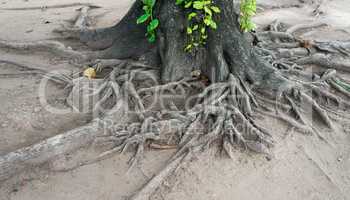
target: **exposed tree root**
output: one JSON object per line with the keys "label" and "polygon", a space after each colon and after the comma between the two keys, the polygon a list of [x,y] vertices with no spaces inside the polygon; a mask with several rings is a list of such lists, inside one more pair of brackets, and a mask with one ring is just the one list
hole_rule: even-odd
{"label": "exposed tree root", "polygon": [[21,63],[16,62],[8,60],[0,60],[0,63],[3,63],[16,66],[16,67],[20,68],[21,71],[41,71],[42,73],[46,73],[46,71],[35,68],[30,67]]}
{"label": "exposed tree root", "polygon": [[261,32],[257,33],[257,37],[263,40],[263,38],[267,38],[271,40],[271,41],[275,41],[277,39],[284,40],[282,39],[286,40],[295,41],[295,38],[290,34],[285,32],[269,31],[264,31],[266,32]]}
{"label": "exposed tree root", "polygon": [[98,122],[94,122],[94,123],[78,128],[56,136],[43,141],[37,144],[12,152],[0,157],[0,181],[3,181],[24,170],[29,168],[33,166],[38,166],[54,158],[59,155],[70,152],[87,145],[92,142],[97,133]]}
{"label": "exposed tree root", "polygon": [[301,56],[305,56],[309,55],[309,51],[307,49],[299,47],[298,48],[294,48],[284,49],[280,47],[279,46],[278,53],[278,57],[283,58],[287,58]]}
{"label": "exposed tree root", "polygon": [[328,68],[332,68],[337,70],[346,72],[350,72],[350,61],[342,58],[329,55],[328,56],[323,54],[318,53],[311,56],[310,57],[302,58],[296,61],[296,63],[300,65],[313,64],[323,67]]}
{"label": "exposed tree root", "polygon": [[347,89],[343,87],[342,86],[336,79],[332,79],[334,80],[329,80],[328,83],[336,90],[349,98],[350,98],[350,87],[347,88],[349,89]]}
{"label": "exposed tree root", "polygon": [[[58,135],[47,139],[32,146],[26,147],[10,153],[0,157],[0,181],[3,181],[11,177],[17,173],[24,170],[29,169],[34,166],[38,166],[47,162],[55,158],[56,156],[71,152],[80,148],[85,147],[93,143],[96,137],[103,132],[103,125],[101,128],[101,122],[104,123],[99,119],[95,119],[90,123],[86,125]],[[122,119],[125,118],[126,111],[124,107],[125,103],[123,98],[119,97],[116,101],[114,109],[109,110],[104,117],[105,120],[109,119],[113,119],[115,117]],[[120,88],[115,88],[118,90]]]}
{"label": "exposed tree root", "polygon": [[336,41],[322,42],[314,41],[310,43],[310,44],[319,51],[327,53],[338,54],[340,54],[344,56],[350,56],[350,42],[348,41]]}
{"label": "exposed tree root", "polygon": [[149,148],[157,150],[166,150],[175,149],[178,147],[175,145],[159,144],[151,142],[149,146]]}
{"label": "exposed tree root", "polygon": [[306,29],[319,28],[317,27],[329,26],[325,23],[321,22],[313,22],[315,23],[299,24],[298,24],[287,29],[286,32],[286,33],[294,35],[293,34],[295,33],[302,30]]}
{"label": "exposed tree root", "polygon": [[0,10],[18,11],[25,10],[41,10],[54,9],[61,8],[74,7],[83,6],[93,8],[100,8],[102,7],[93,4],[87,3],[73,3],[69,4],[63,4],[59,5],[45,6],[27,7],[9,8],[0,8]]}
{"label": "exposed tree root", "polygon": [[257,8],[264,10],[268,10],[281,9],[296,8],[299,8],[303,6],[300,4],[290,4],[288,5],[261,5]]}
{"label": "exposed tree root", "polygon": [[38,75],[47,78],[52,81],[62,85],[65,86],[71,86],[72,84],[72,78],[64,74],[52,73],[48,71],[36,68],[31,67],[24,64],[12,61],[6,60],[0,60],[0,63],[3,63],[11,65],[18,67],[20,72],[15,73],[11,74],[0,74],[0,76],[5,78],[20,77],[26,75]]}
{"label": "exposed tree root", "polygon": [[13,49],[13,50],[22,51],[48,51],[56,55],[67,58],[71,58],[81,60],[86,60],[88,57],[84,54],[80,52],[72,50],[70,47],[67,47],[63,44],[59,42],[55,41],[46,41],[26,42],[16,42],[0,40],[0,48]]}
{"label": "exposed tree root", "polygon": [[[234,59],[242,56],[246,60],[255,59],[253,51],[243,51],[234,48],[251,48],[245,43],[240,43],[240,37],[211,46],[214,50],[207,61],[216,66],[217,77],[212,77],[213,84],[203,88],[206,84],[200,79],[202,74],[196,78],[188,78],[159,85],[159,80],[163,79],[164,70],[139,62],[116,59],[95,61],[90,64],[102,75],[101,79],[88,80],[87,83],[98,82],[100,87],[90,92],[90,96],[99,95],[101,99],[94,105],[96,109],[105,105],[113,110],[107,113],[101,109],[101,120],[109,119],[114,122],[126,118],[123,122],[114,124],[104,129],[104,134],[98,134],[100,122],[95,121],[91,124],[49,139],[37,144],[0,157],[0,182],[31,166],[39,165],[59,155],[89,144],[112,144],[111,148],[93,160],[83,163],[88,164],[107,158],[113,154],[135,149],[135,153],[130,160],[130,169],[138,165],[147,147],[161,149],[170,147],[178,149],[165,168],[148,182],[140,191],[130,198],[134,200],[148,199],[174,170],[189,159],[191,153],[203,151],[214,145],[218,145],[230,157],[234,157],[233,148],[238,146],[251,151],[270,155],[269,148],[274,145],[273,136],[268,129],[257,124],[256,113],[274,117],[289,124],[294,129],[306,134],[316,133],[320,138],[326,141],[313,125],[309,123],[301,104],[307,104],[326,127],[333,129],[334,125],[327,112],[333,105],[337,106],[346,105],[345,100],[332,91],[328,90],[330,86],[346,97],[350,97],[348,88],[338,82],[336,71],[329,70],[321,74],[308,73],[299,65],[314,64],[350,72],[350,64],[331,59],[341,52],[344,56],[348,51],[348,44],[324,43],[314,42],[310,44],[292,35],[299,30],[319,26],[318,24],[294,26],[283,32],[276,21],[271,30],[256,34],[258,45],[264,54],[268,56],[273,67],[257,59],[250,64]],[[21,43],[1,41],[0,47],[25,50],[48,50],[59,55],[87,60],[90,56],[71,50],[60,43],[48,41],[27,43]],[[167,60],[169,56],[176,55],[178,60],[187,59],[183,54],[183,49],[178,43],[168,43],[168,49],[159,52],[161,59],[168,67],[175,64]],[[74,34],[80,34],[88,25],[87,21],[88,7],[83,7],[75,23]],[[169,97],[161,108],[156,107],[148,109],[147,98],[162,98],[162,95]],[[104,29],[100,35],[98,30],[85,30],[96,40],[111,30]],[[167,38],[174,42],[178,36],[173,34],[174,30],[160,34],[160,40]],[[129,53],[120,52],[130,40],[114,41],[123,45],[117,52],[121,57],[130,58]],[[185,99],[187,94],[192,94],[191,102],[177,102],[174,96],[179,95]],[[72,94],[79,89],[80,79],[71,80]],[[144,32],[136,28],[135,38],[144,37]],[[138,43],[141,49],[136,49],[137,54],[150,47]],[[163,22],[172,23],[175,18],[167,17]],[[332,53],[331,56],[314,52],[318,51]],[[126,20],[134,19],[134,15],[128,14]],[[174,76],[168,76],[165,80],[173,80]],[[166,75],[170,75],[173,69],[169,68]],[[229,34],[237,34],[234,30]],[[172,50],[172,46],[180,47]],[[316,94],[314,99],[311,94]]]}

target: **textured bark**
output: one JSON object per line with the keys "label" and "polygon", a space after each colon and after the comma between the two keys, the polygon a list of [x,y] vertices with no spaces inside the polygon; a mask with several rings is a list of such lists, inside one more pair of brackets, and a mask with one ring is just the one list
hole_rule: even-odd
{"label": "textured bark", "polygon": [[56,136],[43,141],[35,145],[20,149],[16,151],[12,152],[0,157],[0,182],[1,182],[26,169],[33,167],[38,166],[52,159],[56,156],[71,152],[83,146],[85,146],[92,142],[98,133],[98,123],[94,121],[94,123],[78,128]]}
{"label": "textured bark", "polygon": [[226,81],[230,73],[238,75],[244,80],[246,80],[258,87],[262,85],[268,89],[276,89],[276,87],[286,82],[270,65],[258,58],[252,45],[245,39],[244,34],[240,31],[238,21],[238,15],[235,11],[235,6],[233,2],[229,0],[215,0],[214,3],[221,8],[221,13],[216,15],[215,19],[218,23],[218,30],[209,30],[209,37],[206,46],[192,54],[187,53],[183,50],[186,44],[186,14],[184,9],[176,5],[173,0],[169,0],[157,1],[155,13],[156,17],[160,20],[160,26],[157,33],[157,41],[155,45],[149,44],[145,36],[145,26],[134,23],[138,16],[142,15],[142,3],[137,0],[122,21],[114,27],[106,29],[100,29],[86,35],[82,35],[82,40],[92,42],[90,41],[110,40],[114,39],[114,44],[103,52],[104,58],[129,58],[138,57],[146,53],[151,50],[157,50],[157,57],[160,61],[161,73],[161,78],[164,83],[179,80],[190,75],[193,70],[201,70],[202,74],[207,76],[213,82]]}
{"label": "textured bark", "polygon": [[[238,144],[242,143],[248,148],[256,152],[265,153],[273,143],[267,130],[257,125],[251,115],[255,111],[251,106],[257,106],[256,96],[272,105],[279,105],[290,108],[290,106],[256,95],[256,88],[260,92],[282,92],[294,86],[269,64],[258,57],[254,48],[239,29],[238,16],[234,11],[235,6],[232,0],[214,0],[215,4],[221,8],[221,13],[214,17],[218,24],[218,30],[209,30],[207,45],[193,54],[185,53],[184,48],[186,44],[186,14],[183,9],[175,5],[174,0],[157,0],[155,13],[160,21],[160,26],[157,33],[157,42],[153,44],[148,43],[145,34],[146,27],[142,25],[136,25],[136,20],[142,13],[142,5],[141,0],[137,0],[122,21],[114,27],[87,31],[82,29],[80,39],[93,46],[106,49],[98,54],[105,58],[111,58],[115,60],[101,61],[101,66],[118,65],[121,61],[115,59],[135,58],[146,55],[152,59],[159,60],[160,73],[162,82],[173,82],[162,86],[157,85],[150,88],[143,88],[137,91],[132,81],[138,78],[130,78],[131,71],[125,79],[121,79],[125,87],[123,92],[118,92],[117,97],[122,93],[127,94],[134,103],[135,110],[144,111],[144,105],[139,93],[168,87],[172,90],[181,83],[176,81],[191,75],[192,70],[199,70],[213,82],[220,82],[207,87],[198,97],[202,103],[196,105],[184,115],[178,113],[173,115],[178,130],[171,130],[177,133],[181,130],[188,129],[181,137],[180,142],[181,147],[175,156],[180,155],[191,148],[197,146],[191,143],[200,138],[204,143],[205,148],[216,140],[221,138],[224,142],[224,149],[229,154],[231,146],[227,142],[234,144],[234,137]],[[0,157],[0,182],[27,168],[42,164],[58,155],[71,152],[94,141],[99,131],[97,121],[88,125],[48,139],[30,147],[20,149]],[[129,135],[123,143],[123,149],[132,144],[138,144],[136,160],[146,140],[158,138],[158,134],[170,130],[161,124],[169,121],[159,121],[154,129],[157,133],[149,132],[153,118],[141,113],[138,117],[143,123],[137,123],[141,131]],[[164,179],[178,166],[182,159],[177,159],[156,176],[137,194],[130,199],[147,199],[148,195],[157,189]],[[305,123],[293,100],[286,96],[295,113],[303,123],[299,124],[296,120],[274,112],[269,107],[263,106],[267,111],[256,110],[267,115],[279,118],[306,133],[313,133],[313,127]],[[300,95],[298,99],[306,101],[318,114],[328,127],[334,127],[326,112],[304,92],[294,90],[293,95]],[[48,47],[66,54],[73,53],[62,49],[60,45],[45,42],[32,44],[9,43],[3,42],[2,46],[16,48]],[[127,120],[122,108],[129,108],[124,100],[119,103],[117,115],[109,116],[109,119],[121,121]],[[200,119],[209,131],[189,139],[191,130],[198,123]],[[328,77],[332,86],[339,91],[348,96],[345,90],[338,86]],[[242,124],[248,129],[247,134],[236,129],[236,124]],[[269,31],[268,36],[292,38],[287,34],[274,35]],[[120,145],[103,155],[103,157],[120,150]],[[309,64],[317,61],[305,59],[297,61],[303,64]],[[320,89],[319,93],[337,100],[337,98]],[[320,49],[330,51],[328,45],[319,46]],[[222,101],[229,103],[225,107],[221,105]],[[330,61],[326,59],[325,64],[330,65]],[[327,81],[326,76],[322,76],[323,81]],[[318,90],[310,86],[314,92]],[[227,131],[221,128],[228,127]],[[201,108],[208,105],[206,109]]]}
{"label": "textured bark", "polygon": [[108,58],[117,58],[122,59],[126,58],[137,57],[143,54],[155,45],[148,43],[145,37],[145,32],[146,28],[144,25],[140,25],[136,24],[137,18],[143,14],[142,6],[142,2],[139,0],[137,0],[130,9],[123,19],[114,26],[113,27],[103,28],[92,30],[87,31],[85,30],[81,30],[80,35],[80,40],[88,44],[88,45],[97,49],[105,49],[103,52],[103,57]]}
{"label": "textured bark", "polygon": [[58,156],[73,152],[81,148],[86,147],[90,144],[104,131],[99,120],[113,120],[117,119],[120,124],[128,120],[128,116],[126,114],[126,103],[124,98],[119,98],[114,108],[105,114],[103,118],[94,120],[90,123],[72,130],[63,133],[47,139],[31,146],[25,147],[1,156],[0,157],[0,183],[8,179],[24,170],[39,166],[49,161],[54,159]]}

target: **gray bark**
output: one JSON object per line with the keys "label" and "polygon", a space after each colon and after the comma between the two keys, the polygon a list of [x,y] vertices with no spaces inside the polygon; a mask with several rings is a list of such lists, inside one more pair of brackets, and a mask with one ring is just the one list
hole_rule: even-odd
{"label": "gray bark", "polygon": [[254,49],[240,30],[238,20],[238,15],[235,11],[235,4],[230,0],[214,0],[214,4],[221,8],[221,13],[214,16],[218,24],[218,30],[209,30],[209,34],[207,45],[194,54],[190,54],[184,51],[186,43],[186,14],[184,9],[176,5],[173,0],[167,0],[157,1],[155,13],[156,17],[160,20],[160,26],[157,35],[157,41],[155,45],[148,43],[145,34],[146,28],[142,25],[137,25],[135,22],[138,16],[142,15],[142,3],[137,0],[123,20],[113,28],[98,30],[93,34],[88,37],[82,37],[88,41],[98,41],[102,38],[115,38],[114,42],[112,46],[105,50],[104,58],[129,58],[138,57],[148,52],[157,50],[157,58],[161,61],[153,63],[159,63],[163,83],[175,81],[191,75],[191,72],[198,69],[213,82],[226,81],[230,73],[237,75],[258,87],[263,86],[268,89],[276,89],[277,86],[286,82],[269,64],[261,60],[256,54]]}
{"label": "gray bark", "polygon": [[[221,12],[216,18],[218,25],[218,29],[213,31],[209,31],[209,35],[207,45],[202,49],[198,51],[195,55],[186,53],[184,49],[186,41],[185,24],[186,16],[183,9],[176,6],[174,0],[158,0],[156,7],[157,16],[160,20],[160,27],[157,35],[158,41],[154,44],[148,43],[145,33],[146,27],[142,25],[136,25],[136,18],[142,14],[142,4],[140,0],[137,0],[122,21],[115,26],[110,28],[94,30],[81,33],[81,40],[86,42],[103,44],[100,46],[107,49],[102,51],[105,58],[121,59],[130,58],[136,58],[149,53],[156,52],[157,57],[160,61],[160,70],[162,81],[167,82],[175,81],[191,75],[191,71],[199,69],[213,82],[217,82],[226,81],[230,74],[238,76],[244,81],[246,81],[256,88],[262,88],[268,91],[275,91],[290,85],[274,68],[259,58],[251,44],[245,39],[244,34],[240,31],[238,21],[238,16],[234,11],[234,5],[232,0],[214,0],[214,3],[221,8]],[[73,151],[91,142],[97,134],[96,129],[98,124],[92,124],[89,128],[85,127],[79,128],[46,140],[30,147],[24,148],[0,157],[0,181],[4,180],[12,176],[18,172],[30,166],[36,166],[42,164],[58,155]]]}
{"label": "gray bark", "polygon": [[25,169],[27,169],[31,167],[38,166],[52,159],[56,156],[71,152],[83,146],[85,146],[92,142],[97,134],[97,123],[93,123],[67,132],[48,139],[29,147],[23,148],[0,157],[0,183]]}

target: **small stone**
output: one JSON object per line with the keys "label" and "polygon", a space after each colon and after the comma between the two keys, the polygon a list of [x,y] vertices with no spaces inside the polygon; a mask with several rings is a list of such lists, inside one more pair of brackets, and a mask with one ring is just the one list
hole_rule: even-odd
{"label": "small stone", "polygon": [[338,162],[342,162],[342,158],[340,157],[338,157],[337,160]]}

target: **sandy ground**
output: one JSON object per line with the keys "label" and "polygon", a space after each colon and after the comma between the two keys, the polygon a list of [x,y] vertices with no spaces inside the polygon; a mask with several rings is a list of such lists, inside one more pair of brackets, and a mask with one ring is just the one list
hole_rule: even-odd
{"label": "sandy ground", "polygon": [[[272,150],[274,156],[270,159],[263,155],[257,155],[237,150],[236,157],[232,160],[219,155],[215,149],[193,161],[189,165],[178,170],[170,180],[172,187],[165,186],[158,190],[152,199],[185,200],[209,199],[213,200],[246,199],[327,200],[350,199],[350,121],[336,123],[337,130],[333,132],[321,131],[327,142],[321,140],[315,136],[306,136],[296,132],[288,132],[288,126],[269,117],[259,122],[272,129],[277,145]],[[83,150],[71,155],[65,155],[41,169],[19,175],[1,186],[0,191],[0,200],[42,200],[46,199],[55,200],[67,199],[78,200],[109,200],[124,199],[138,189],[165,165],[166,161],[173,152],[163,151],[155,151],[146,153],[142,168],[127,172],[129,155],[116,155],[111,159],[65,172],[57,172],[95,154],[94,150]],[[20,68],[10,64],[0,64],[0,74],[10,73],[14,76],[0,77],[0,155],[34,143],[62,132],[87,123],[91,117],[87,114],[71,112],[63,115],[53,114],[45,110],[39,102],[38,91],[40,77],[33,75],[19,76]],[[315,6],[309,1],[296,1],[260,0],[259,5],[264,8],[254,19],[260,28],[277,19],[289,25],[319,21],[329,24],[330,26],[312,30],[306,33],[301,33],[301,37],[322,40],[350,40],[350,2],[346,0],[325,0],[321,7],[324,14],[316,18],[311,14]],[[55,9],[15,11],[3,10],[3,8],[46,6],[61,4],[76,3],[72,0],[0,0],[0,39],[15,41],[32,41],[58,38],[51,31],[75,17],[79,6]],[[74,71],[79,70],[67,61],[44,52],[34,52],[22,53],[0,50],[0,60],[12,60],[28,66],[49,70],[61,70],[68,69]],[[102,6],[102,8],[93,10],[90,15],[94,18],[92,27],[102,27],[114,25],[126,12],[132,1],[128,0],[93,0],[80,2],[87,2]],[[66,107],[64,100],[65,91],[53,84],[47,88],[50,103],[59,107]],[[286,6],[305,2],[301,8]],[[349,74],[342,75],[349,79]]]}

